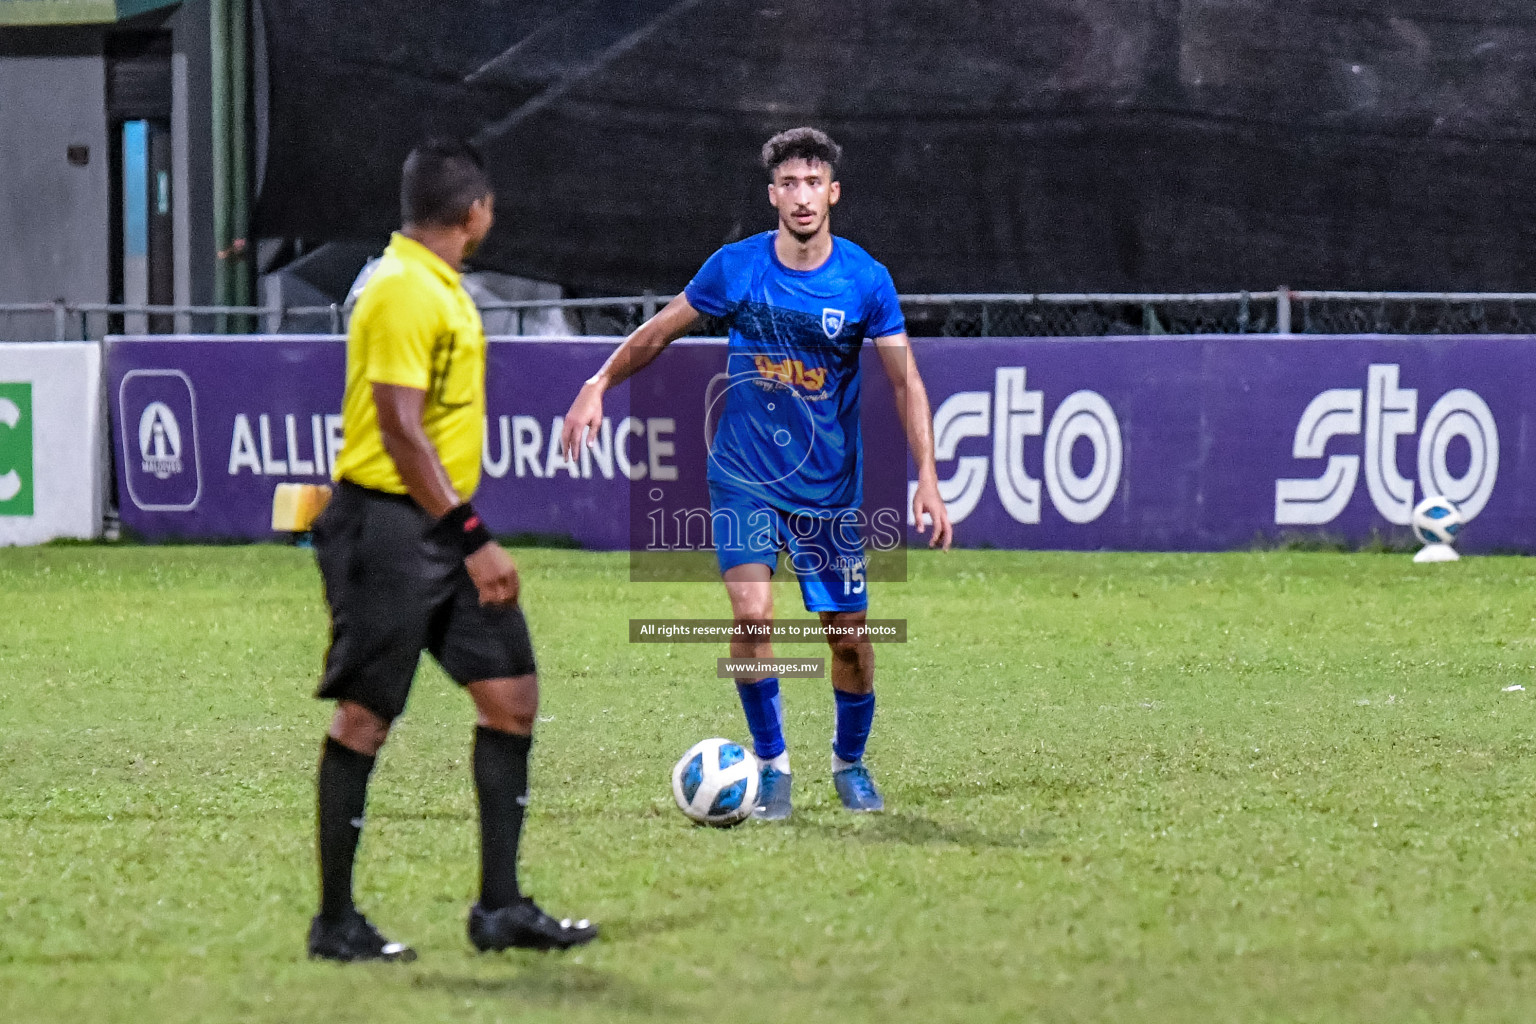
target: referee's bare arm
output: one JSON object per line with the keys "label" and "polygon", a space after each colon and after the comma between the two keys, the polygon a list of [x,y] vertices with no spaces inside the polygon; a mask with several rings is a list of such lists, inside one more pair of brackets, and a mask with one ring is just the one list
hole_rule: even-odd
{"label": "referee's bare arm", "polygon": [[[410,496],[436,521],[463,502],[449,479],[438,452],[426,435],[422,420],[427,392],[406,386],[372,383],[372,390],[381,438]],[[465,558],[465,565],[478,590],[482,604],[513,604],[518,598],[520,583],[515,562],[497,543],[489,542]]]}
{"label": "referee's bare arm", "polygon": [[577,458],[584,431],[588,444],[595,444],[603,419],[603,394],[653,361],[665,347],[688,331],[699,318],[699,314],[683,294],[679,294],[652,318],[637,329],[613,352],[600,370],[584,384],[564,418],[562,433],[562,450],[569,461]]}

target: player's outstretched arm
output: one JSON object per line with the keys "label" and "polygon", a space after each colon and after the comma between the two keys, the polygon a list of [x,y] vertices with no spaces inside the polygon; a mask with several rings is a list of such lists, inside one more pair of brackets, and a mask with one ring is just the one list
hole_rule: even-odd
{"label": "player's outstretched arm", "polygon": [[916,366],[907,335],[901,333],[875,339],[875,345],[893,389],[895,403],[918,473],[918,485],[912,501],[912,513],[918,533],[925,533],[925,521],[931,520],[933,530],[928,546],[949,550],[953,533],[947,510],[938,492],[932,429],[932,416],[926,389]]}
{"label": "player's outstretched arm", "polygon": [[594,444],[603,420],[602,398],[606,390],[624,381],[654,360],[666,346],[687,332],[698,319],[700,315],[683,294],[679,294],[653,317],[637,329],[613,352],[600,370],[584,384],[564,418],[562,433],[562,450],[567,460],[576,460],[584,434],[589,444]]}

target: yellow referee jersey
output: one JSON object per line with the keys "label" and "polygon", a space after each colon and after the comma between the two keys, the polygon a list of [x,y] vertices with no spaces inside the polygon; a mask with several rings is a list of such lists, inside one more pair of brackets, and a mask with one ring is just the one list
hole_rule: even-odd
{"label": "yellow referee jersey", "polygon": [[426,391],[423,422],[426,435],[436,449],[451,482],[463,501],[469,499],[479,484],[484,437],[486,342],[479,312],[462,286],[459,273],[422,244],[396,232],[357,300],[348,330],[346,383],[342,409],[344,444],[333,470],[333,477],[377,490],[402,494],[407,491],[396,467],[384,447],[371,385],[378,382]]}

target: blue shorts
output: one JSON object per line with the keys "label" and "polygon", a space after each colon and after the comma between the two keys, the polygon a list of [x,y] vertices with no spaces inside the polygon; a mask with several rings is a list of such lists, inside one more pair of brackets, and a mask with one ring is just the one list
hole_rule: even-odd
{"label": "blue shorts", "polygon": [[780,551],[788,551],[789,564],[799,580],[806,610],[813,612],[863,611],[868,605],[865,550],[859,527],[862,517],[858,508],[810,509],[788,512],[771,505],[756,496],[710,482],[711,516],[717,557],[722,574],[735,566],[754,563],[767,565],[773,572]]}

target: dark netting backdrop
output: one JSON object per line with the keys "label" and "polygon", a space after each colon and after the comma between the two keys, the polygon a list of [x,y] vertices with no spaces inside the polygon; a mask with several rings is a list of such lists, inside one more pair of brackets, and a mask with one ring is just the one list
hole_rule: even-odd
{"label": "dark netting backdrop", "polygon": [[607,3],[371,0],[363,5],[262,0],[270,89],[257,233],[314,240],[377,237],[397,220],[397,168],[413,140],[431,131],[477,136],[495,165],[499,224],[476,263],[598,294],[678,289],[716,245],[774,225],[755,154],[769,133],[805,122],[829,129],[847,149],[836,228],[890,265],[901,291],[1173,291],[1289,287],[1427,290],[1536,290],[1536,19],[1527,0],[1456,4],[1435,0],[839,0],[633,0]]}

